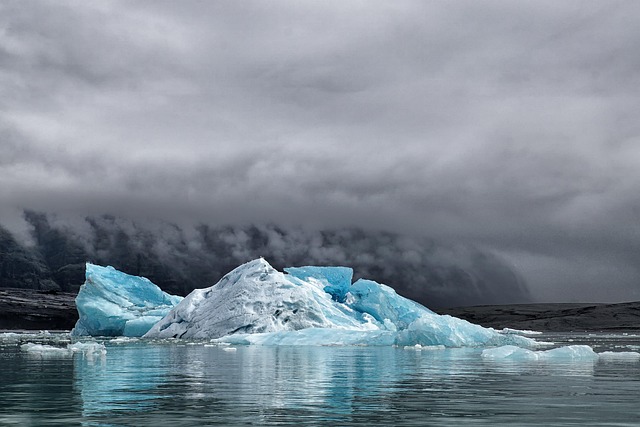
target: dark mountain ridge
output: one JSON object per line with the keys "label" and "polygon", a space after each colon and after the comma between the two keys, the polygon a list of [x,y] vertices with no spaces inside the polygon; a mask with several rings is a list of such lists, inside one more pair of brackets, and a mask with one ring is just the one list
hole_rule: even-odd
{"label": "dark mountain ridge", "polygon": [[523,279],[503,261],[491,253],[472,247],[450,246],[425,238],[404,236],[383,232],[370,232],[355,228],[313,231],[296,228],[284,229],[275,225],[217,226],[202,224],[190,227],[155,221],[142,222],[108,215],[69,219],[28,211],[23,215],[32,231],[32,242],[22,243],[0,225],[0,286],[52,292],[76,292],[84,280],[84,267],[86,262],[112,266],[127,273],[148,278],[170,294],[187,295],[192,289],[210,286],[238,265],[261,256],[279,269],[289,266],[310,265],[342,265],[354,268],[354,278],[366,277],[394,287],[398,293],[432,307],[511,303],[531,301]]}

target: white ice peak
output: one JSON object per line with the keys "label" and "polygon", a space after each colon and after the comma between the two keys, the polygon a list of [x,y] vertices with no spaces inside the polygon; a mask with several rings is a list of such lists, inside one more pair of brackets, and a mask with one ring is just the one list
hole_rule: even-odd
{"label": "white ice peak", "polygon": [[283,331],[293,331],[310,328],[335,328],[365,330],[371,328],[371,324],[361,319],[348,306],[334,302],[331,295],[324,291],[321,282],[312,280],[304,281],[291,275],[287,275],[276,270],[263,259],[259,258],[242,265],[226,275],[215,285],[208,288],[194,290],[163,319],[155,325],[145,336],[150,337],[203,338],[216,338],[231,334],[241,333],[250,334]]}

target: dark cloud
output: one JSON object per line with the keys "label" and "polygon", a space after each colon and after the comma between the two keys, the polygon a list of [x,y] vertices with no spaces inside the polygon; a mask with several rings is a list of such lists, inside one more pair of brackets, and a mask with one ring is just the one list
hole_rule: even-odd
{"label": "dark cloud", "polygon": [[110,3],[9,1],[0,5],[0,212],[23,235],[16,209],[150,217],[195,223],[275,223],[282,226],[359,227],[434,238],[454,244],[477,245],[501,254],[520,267],[538,299],[587,300],[640,299],[640,198],[640,123],[639,29],[635,21],[640,4],[629,1],[510,2],[506,1],[418,2],[139,2]]}

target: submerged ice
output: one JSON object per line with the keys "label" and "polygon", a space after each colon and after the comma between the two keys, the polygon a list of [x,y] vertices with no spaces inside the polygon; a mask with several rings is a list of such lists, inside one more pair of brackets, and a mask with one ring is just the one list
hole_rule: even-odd
{"label": "submerged ice", "polygon": [[80,288],[76,301],[79,319],[72,331],[72,335],[111,336],[142,336],[156,323],[161,319],[177,304],[181,301],[182,297],[167,294],[146,278],[125,274],[111,267],[103,267],[86,263],[86,281]]}
{"label": "submerged ice", "polygon": [[305,267],[284,269],[288,274],[277,271],[263,259],[257,259],[235,269],[210,288],[194,290],[144,335],[149,338],[212,338],[224,342],[240,344],[283,345],[444,345],[448,347],[514,345],[531,346],[535,341],[518,335],[505,334],[450,316],[441,316],[413,301],[399,295],[390,287],[368,280],[359,280],[351,285],[352,270],[342,267]]}

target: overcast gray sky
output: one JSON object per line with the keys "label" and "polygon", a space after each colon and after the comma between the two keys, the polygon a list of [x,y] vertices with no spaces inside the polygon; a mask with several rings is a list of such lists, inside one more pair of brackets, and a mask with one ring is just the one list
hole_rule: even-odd
{"label": "overcast gray sky", "polygon": [[0,2],[0,220],[18,226],[17,209],[152,216],[163,219],[225,223],[269,222],[326,227],[353,225],[479,245],[505,256],[525,277],[538,300],[640,300],[640,2],[634,1],[241,1],[9,1]]}

